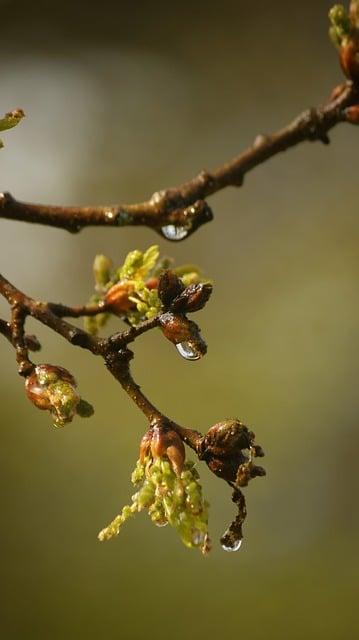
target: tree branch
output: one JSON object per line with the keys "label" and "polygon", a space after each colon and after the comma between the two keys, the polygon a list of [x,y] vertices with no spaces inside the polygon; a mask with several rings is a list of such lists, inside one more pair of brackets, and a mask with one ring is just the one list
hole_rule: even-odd
{"label": "tree branch", "polygon": [[[11,323],[4,320],[0,318],[0,334],[7,338],[10,343],[14,345],[12,333],[12,327]],[[25,343],[28,349],[32,351],[38,351],[41,349],[41,345],[35,335],[25,335]]]}
{"label": "tree branch", "polygon": [[79,346],[103,357],[107,368],[118,381],[129,396],[143,413],[151,424],[156,421],[171,426],[187,444],[197,451],[200,434],[176,424],[155,407],[142,392],[139,386],[134,380],[131,373],[129,364],[134,354],[126,346],[142,334],[160,325],[160,314],[152,319],[144,321],[138,325],[112,335],[106,339],[101,339],[86,332],[63,320],[62,316],[79,317],[85,315],[95,315],[104,311],[104,307],[100,305],[88,305],[72,307],[55,303],[37,302],[18,289],[0,274],[0,294],[4,296],[12,307],[12,322],[8,323],[0,318],[0,332],[12,343],[16,350],[20,375],[27,376],[32,370],[34,365],[28,358],[27,348],[38,345],[34,338],[25,336],[24,327],[26,316],[30,315],[59,334],[72,344]]}
{"label": "tree branch", "polygon": [[[105,226],[118,227],[130,225],[142,225],[150,227],[171,240],[181,240],[195,231],[198,227],[212,219],[212,211],[204,200],[209,196],[229,186],[241,186],[247,173],[272,157],[304,141],[321,141],[325,144],[329,143],[328,132],[340,122],[351,122],[346,109],[359,104],[359,87],[348,80],[341,88],[334,91],[329,101],[323,106],[307,110],[280,131],[269,136],[258,135],[252,146],[227,163],[211,172],[203,171],[190,181],[179,186],[154,193],[151,199],[143,203],[92,207],[68,207],[34,204],[19,202],[8,193],[1,193],[0,198],[0,218],[43,224],[64,229],[71,232],[77,232],[87,226]],[[176,228],[181,230],[180,234],[175,232]]]}

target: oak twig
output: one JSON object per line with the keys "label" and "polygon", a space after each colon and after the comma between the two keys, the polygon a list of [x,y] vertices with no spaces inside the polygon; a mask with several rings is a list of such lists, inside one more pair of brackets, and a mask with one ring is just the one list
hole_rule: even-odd
{"label": "oak twig", "polygon": [[229,186],[240,187],[247,173],[272,157],[304,141],[321,141],[325,144],[329,143],[328,132],[340,122],[351,122],[346,109],[359,104],[359,88],[348,80],[340,91],[336,90],[328,102],[322,106],[306,110],[288,125],[276,133],[267,136],[261,135],[257,136],[252,146],[224,165],[210,172],[202,171],[193,179],[177,187],[155,192],[150,200],[141,203],[104,206],[70,207],[33,204],[18,201],[7,192],[0,194],[0,218],[41,224],[64,229],[71,232],[77,232],[88,226],[101,226],[120,227],[130,225],[142,225],[150,227],[163,234],[162,228],[170,225],[186,228],[186,234],[172,239],[180,240],[192,233],[200,226],[213,218],[212,213],[204,199]]}
{"label": "oak twig", "polygon": [[[237,419],[227,420],[212,426],[205,436],[195,430],[179,425],[163,414],[144,394],[132,375],[129,364],[135,355],[127,346],[146,332],[158,327],[187,359],[197,359],[206,352],[207,347],[200,335],[200,328],[187,318],[187,313],[200,310],[208,300],[213,287],[207,283],[184,285],[175,273],[167,270],[157,280],[159,306],[151,305],[143,317],[151,318],[102,339],[70,323],[66,318],[94,317],[112,313],[126,320],[121,301],[123,283],[115,284],[107,291],[97,284],[97,291],[107,292],[102,301],[85,305],[69,306],[60,303],[37,301],[21,291],[0,274],[0,294],[10,303],[11,321],[0,319],[0,333],[14,346],[19,374],[26,378],[26,393],[37,407],[51,410],[56,426],[62,426],[77,413],[83,417],[91,415],[92,407],[77,394],[75,378],[65,369],[46,364],[34,365],[29,357],[29,350],[37,351],[41,347],[36,337],[25,334],[26,319],[30,316],[60,335],[70,343],[103,358],[106,367],[145,416],[149,427],[141,442],[140,452],[150,451],[153,457],[168,456],[177,475],[181,477],[185,455],[183,442],[192,448],[214,474],[226,481],[234,489],[232,498],[239,512],[222,537],[222,547],[228,551],[238,550],[242,540],[242,527],[246,514],[246,502],[241,490],[252,478],[265,475],[264,469],[253,462],[264,454],[260,446],[255,444],[255,434]],[[150,227],[170,240],[182,240],[214,217],[206,201],[208,197],[229,186],[240,187],[247,173],[274,156],[304,141],[319,141],[329,144],[329,131],[342,121],[359,125],[359,88],[357,82],[347,81],[343,86],[336,88],[328,102],[322,106],[305,111],[287,126],[272,135],[258,135],[251,146],[235,158],[211,172],[203,171],[191,180],[177,187],[155,192],[149,200],[141,203],[105,206],[71,207],[35,204],[18,201],[6,192],[0,194],[0,218],[41,224],[59,228],[75,233],[88,226],[120,227],[130,225],[142,225]],[[132,507],[126,507],[109,526],[100,533],[100,540],[117,534],[121,523],[136,509],[141,509],[140,498],[148,502],[148,496],[139,492]],[[199,490],[188,467],[184,473],[189,476],[186,519],[178,520],[178,528],[186,526],[191,508],[202,514],[201,525],[208,523],[205,503],[201,512],[193,501],[194,489]],[[201,543],[204,554],[210,549],[207,532]],[[199,546],[191,530],[185,544]],[[163,523],[158,513],[151,511],[154,521]],[[105,256],[98,256],[101,262],[108,261]],[[101,286],[111,281],[99,279]],[[166,521],[174,521],[172,511]],[[147,477],[144,487],[152,486]],[[128,300],[133,300],[127,291]]]}

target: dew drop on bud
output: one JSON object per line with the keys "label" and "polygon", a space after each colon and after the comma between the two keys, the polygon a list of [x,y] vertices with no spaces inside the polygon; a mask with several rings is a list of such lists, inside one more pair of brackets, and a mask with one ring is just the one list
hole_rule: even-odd
{"label": "dew drop on bud", "polygon": [[182,226],[178,226],[171,224],[162,227],[161,230],[163,236],[167,239],[173,241],[179,241],[185,238],[188,234],[188,228]]}
{"label": "dew drop on bud", "polygon": [[222,541],[221,545],[224,551],[229,552],[234,552],[239,550],[241,546],[242,542],[242,539],[238,539],[228,540],[227,539],[224,541]]}
{"label": "dew drop on bud", "polygon": [[189,360],[196,360],[200,359],[201,355],[199,351],[195,348],[191,342],[187,341],[186,342],[182,342],[178,343],[175,345],[178,352],[184,359]]}
{"label": "dew drop on bud", "polygon": [[196,530],[193,532],[192,539],[192,544],[195,546],[199,546],[203,544],[205,539],[205,534],[202,532],[198,530]]}

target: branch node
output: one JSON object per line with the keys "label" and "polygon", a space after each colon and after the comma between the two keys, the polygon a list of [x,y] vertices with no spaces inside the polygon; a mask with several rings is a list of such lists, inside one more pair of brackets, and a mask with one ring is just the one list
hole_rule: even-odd
{"label": "branch node", "polygon": [[309,124],[308,131],[308,140],[313,141],[319,140],[325,145],[330,144],[330,139],[327,132],[327,128],[324,121],[323,114],[314,108],[310,108],[304,115],[304,120]]}

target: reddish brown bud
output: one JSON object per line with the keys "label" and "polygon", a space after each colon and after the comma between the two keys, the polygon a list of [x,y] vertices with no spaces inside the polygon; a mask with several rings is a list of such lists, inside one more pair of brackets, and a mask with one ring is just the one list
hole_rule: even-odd
{"label": "reddish brown bud", "polygon": [[185,450],[183,442],[177,433],[172,429],[164,427],[160,425],[156,425],[147,431],[141,440],[140,449],[140,461],[143,463],[146,457],[151,453],[151,456],[155,459],[167,456],[172,465],[174,471],[178,476],[182,472],[185,459]]}
{"label": "reddish brown bud", "polygon": [[166,455],[170,461],[175,472],[178,476],[182,472],[185,459],[185,450],[183,442],[177,433],[173,429],[167,430],[160,427],[154,427],[151,445],[151,451],[153,458],[162,457]]}
{"label": "reddish brown bud", "polygon": [[51,409],[51,403],[47,393],[44,387],[39,384],[37,377],[35,372],[26,378],[25,383],[25,388],[27,396],[32,403],[38,408],[42,410],[47,410]]}
{"label": "reddish brown bud", "polygon": [[49,364],[41,364],[36,366],[33,372],[25,379],[25,387],[26,393],[30,401],[38,408],[44,410],[51,409],[51,403],[46,389],[51,384],[53,384],[59,380],[66,382],[75,388],[76,388],[76,383],[75,379],[69,371],[62,367],[56,366]]}
{"label": "reddish brown bud", "polygon": [[236,419],[231,419],[218,423],[211,427],[203,439],[200,450],[200,457],[205,460],[212,472],[234,485],[238,487],[246,486],[251,478],[265,474],[265,470],[253,464],[252,457],[260,456],[264,455],[263,450],[259,446],[254,444],[255,435],[242,423]]}
{"label": "reddish brown bud", "polygon": [[146,287],[150,290],[157,289],[159,285],[159,279],[156,277],[150,277],[146,282]]}
{"label": "reddish brown bud", "polygon": [[347,77],[355,82],[359,82],[359,42],[353,39],[349,39],[341,46],[339,55],[340,59],[341,66],[344,73]]}
{"label": "reddish brown bud", "polygon": [[165,337],[173,343],[176,344],[190,340],[194,331],[198,331],[197,325],[183,316],[170,313],[165,313],[160,318],[160,324]]}
{"label": "reddish brown bud", "polygon": [[351,124],[358,125],[359,125],[359,105],[353,105],[355,106],[348,107],[345,111],[346,120]]}
{"label": "reddish brown bud", "polygon": [[171,305],[171,310],[182,313],[195,312],[203,308],[207,302],[212,292],[212,285],[208,284],[200,283],[198,284],[192,284],[185,288],[180,295],[177,296],[173,301]]}
{"label": "reddish brown bud", "polygon": [[132,283],[123,281],[123,282],[120,281],[111,287],[107,292],[105,296],[105,303],[108,308],[114,313],[120,315],[124,314],[135,307],[135,305],[130,299],[129,301],[129,297],[134,291],[134,287]]}
{"label": "reddish brown bud", "polygon": [[166,270],[161,276],[159,280],[158,289],[158,294],[165,309],[167,309],[175,298],[180,295],[184,288],[184,286],[179,278],[174,271],[170,270]]}
{"label": "reddish brown bud", "polygon": [[[55,427],[63,427],[66,423],[71,422],[76,413],[81,400],[74,377],[64,368],[47,364],[43,364],[35,367],[34,371],[26,378],[25,385],[27,396],[34,405],[40,409],[50,411],[53,417]],[[91,415],[90,406],[88,403],[82,403],[80,414],[85,415]]]}
{"label": "reddish brown bud", "polygon": [[150,451],[151,446],[151,442],[153,434],[153,429],[149,429],[144,435],[141,440],[140,445],[140,460],[143,465],[145,459],[148,455]]}
{"label": "reddish brown bud", "polygon": [[359,29],[359,4],[358,0],[351,0],[349,8],[349,16],[351,24],[354,29]]}
{"label": "reddish brown bud", "polygon": [[202,357],[207,352],[207,346],[200,334],[199,328],[194,322],[190,321],[184,316],[170,313],[165,313],[160,318],[160,322],[162,330],[166,338],[174,344],[181,356],[188,360],[196,360]]}
{"label": "reddish brown bud", "polygon": [[206,447],[210,447],[211,451],[216,455],[226,457],[231,456],[234,450],[248,449],[251,447],[254,440],[254,433],[250,431],[240,420],[235,419],[231,419],[217,423],[210,428],[205,437]]}

